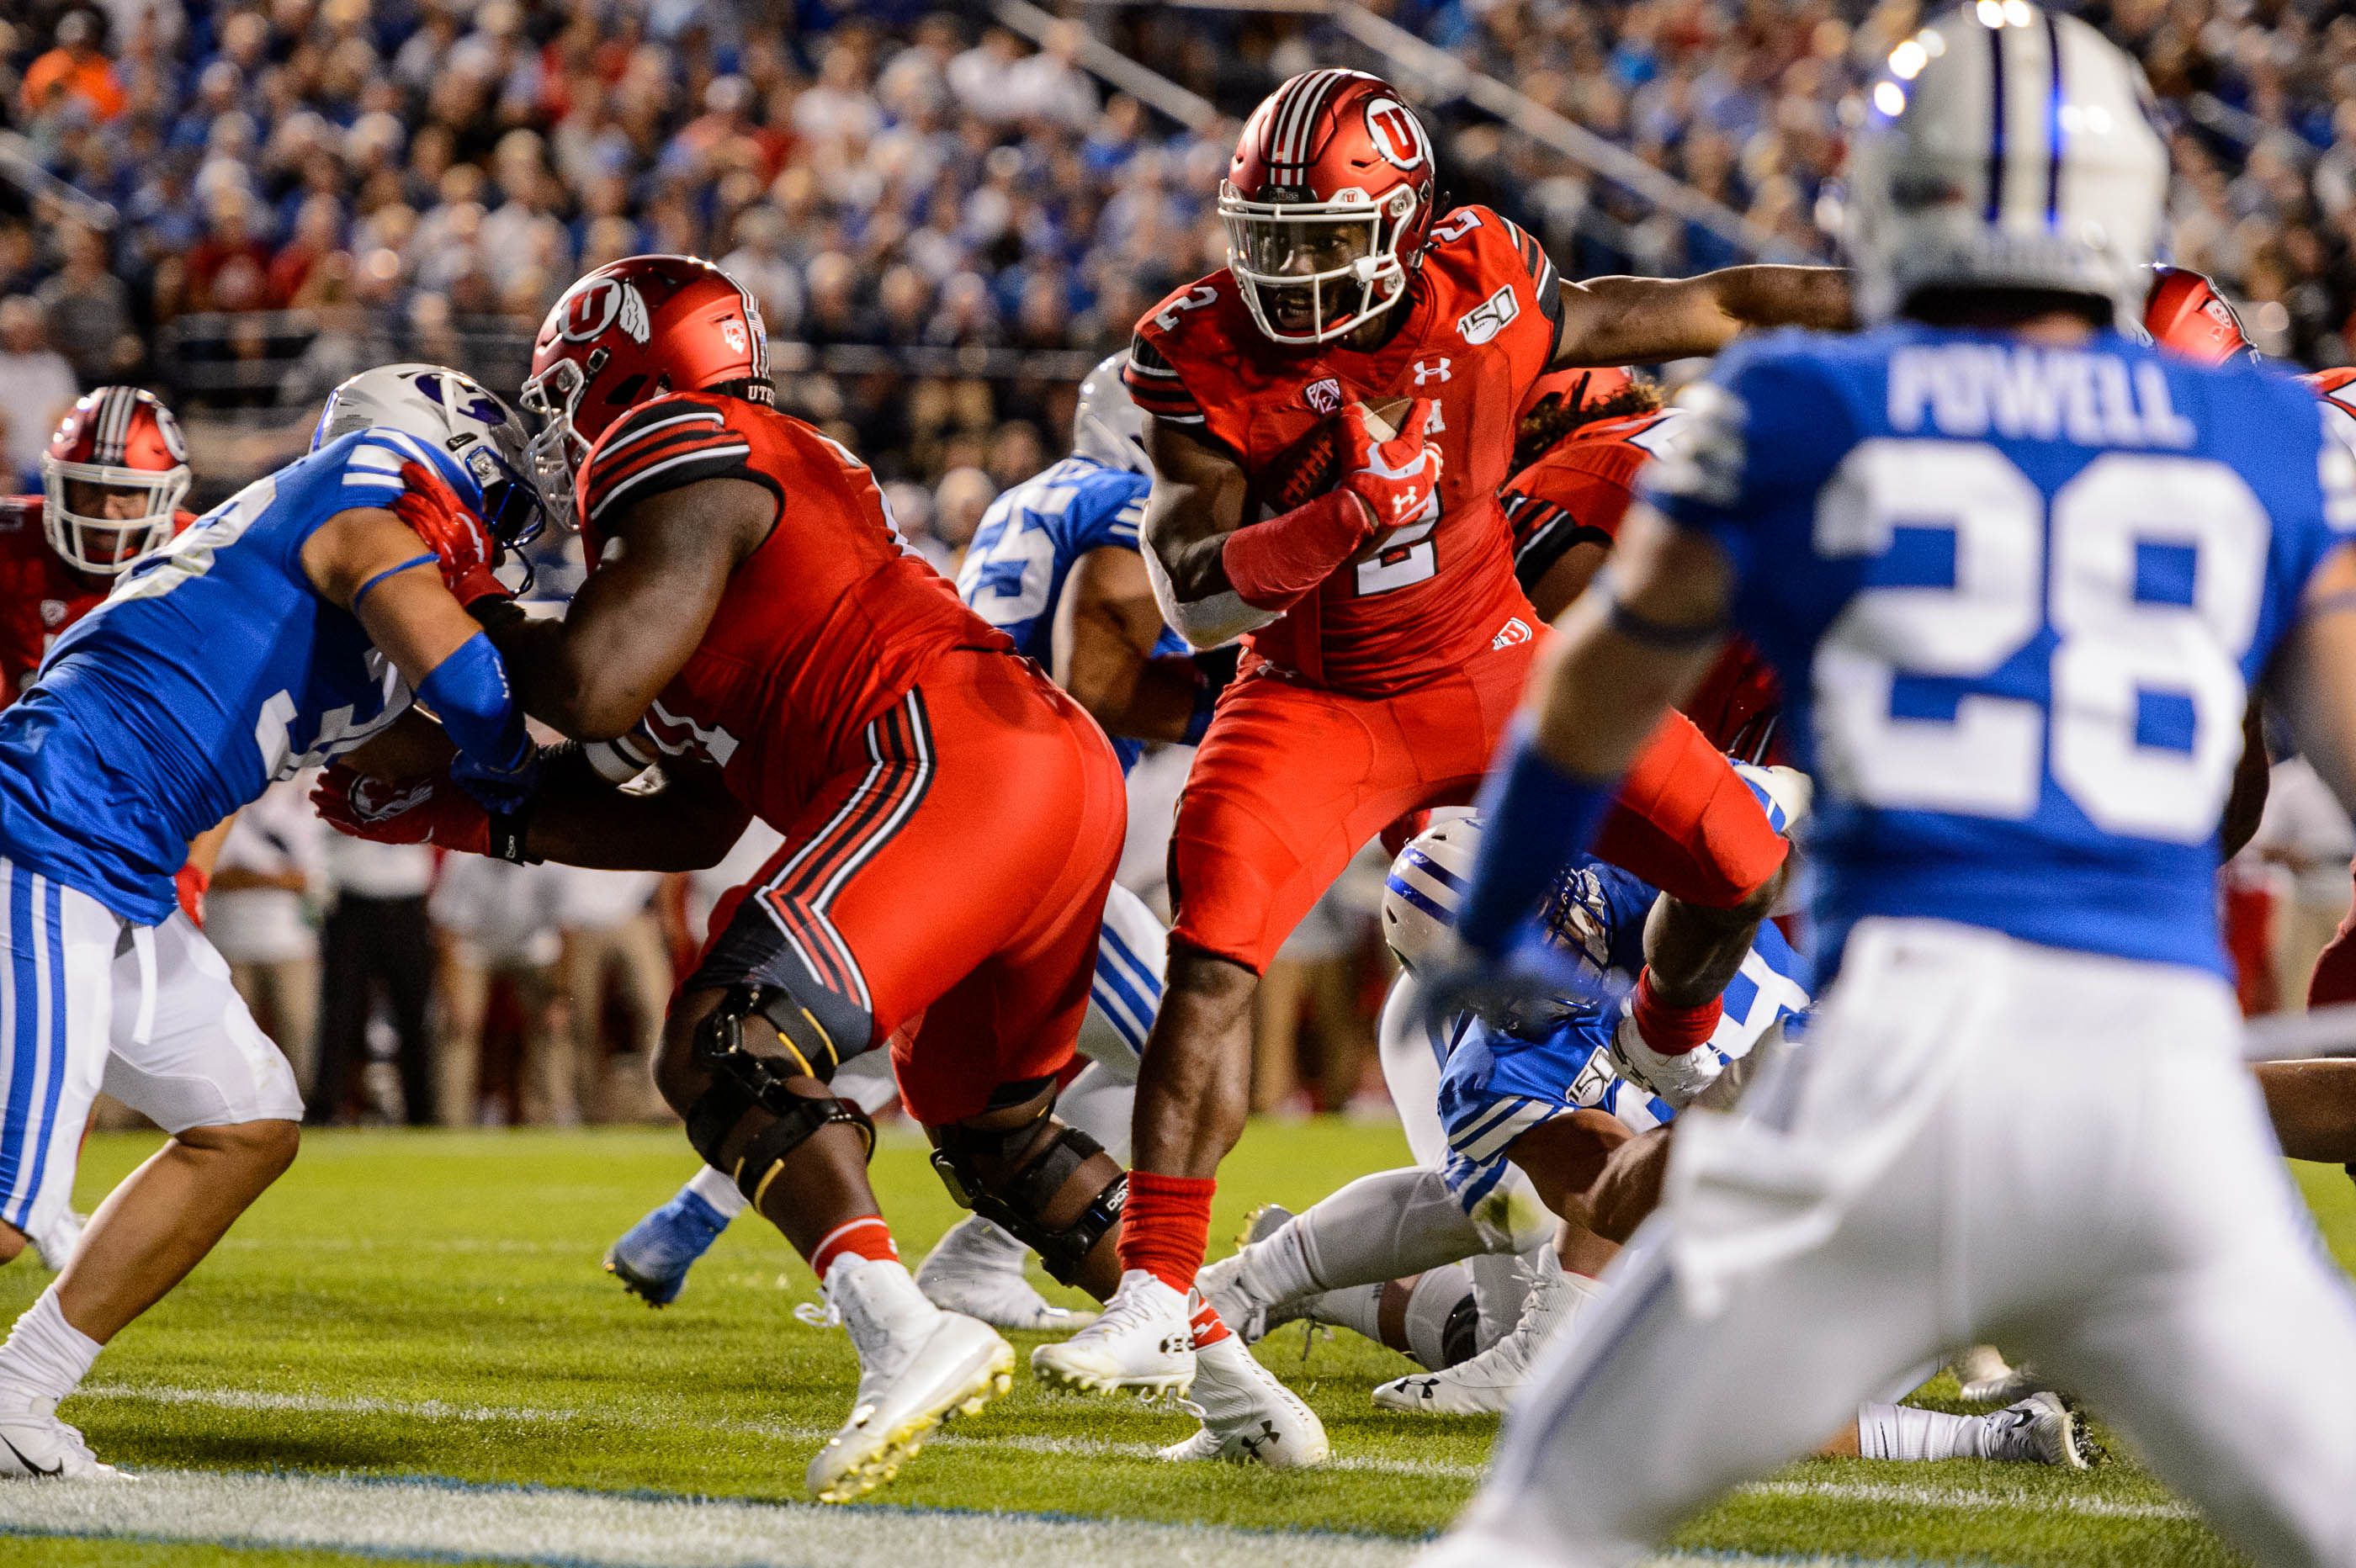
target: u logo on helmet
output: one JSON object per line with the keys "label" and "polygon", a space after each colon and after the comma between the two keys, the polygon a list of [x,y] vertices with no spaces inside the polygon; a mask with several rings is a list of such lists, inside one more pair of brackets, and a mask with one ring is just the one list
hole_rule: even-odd
{"label": "u logo on helmet", "polygon": [[1366,125],[1375,148],[1386,160],[1401,170],[1411,171],[1424,166],[1428,158],[1423,131],[1414,115],[1395,99],[1380,97],[1369,101],[1365,111]]}
{"label": "u logo on helmet", "polygon": [[569,342],[592,342],[616,325],[637,343],[644,346],[650,338],[650,317],[644,298],[635,285],[616,278],[605,278],[591,281],[566,299],[559,336]]}

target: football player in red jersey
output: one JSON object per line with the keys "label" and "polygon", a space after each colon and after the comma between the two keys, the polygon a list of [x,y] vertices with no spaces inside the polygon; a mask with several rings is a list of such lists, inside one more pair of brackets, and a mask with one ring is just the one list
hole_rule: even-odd
{"label": "football player in red jersey", "polygon": [[[1514,475],[1501,495],[1513,539],[1515,573],[1540,615],[1551,623],[1580,593],[1602,564],[1632,501],[1636,474],[1675,435],[1684,415],[1664,403],[1659,389],[1614,368],[1555,370],[1543,378],[1517,431]],[[1780,698],[1771,669],[1737,641],[1707,676],[1682,709],[1716,749],[1748,762],[1771,761]]]}
{"label": "football player in red jersey", "polygon": [[[444,778],[388,782],[331,776],[321,804],[348,831],[590,866],[690,869],[716,862],[755,813],[785,837],[776,857],[713,913],[713,935],[668,1018],[657,1079],[698,1152],[775,1222],[819,1275],[858,1351],[863,1372],[851,1420],[811,1462],[808,1484],[822,1499],[848,1500],[888,1480],[941,1418],[975,1410],[1008,1384],[1013,1352],[986,1324],[934,1307],[903,1267],[865,1175],[873,1130],[827,1083],[842,1061],[890,1040],[904,1104],[935,1138],[935,1163],[954,1194],[1038,1251],[1058,1278],[1110,1295],[1124,1178],[1114,1158],[1052,1115],[1089,995],[1103,908],[1125,829],[1125,788],[1111,748],[1092,720],[900,540],[873,475],[848,451],[774,408],[756,307],[726,273],[687,257],[635,257],[596,271],[567,291],[541,327],[523,401],[545,421],[533,455],[543,494],[583,534],[593,570],[560,623],[500,613],[461,513],[435,528],[449,580],[480,600],[526,709],[589,746],[554,749],[535,794],[515,814],[487,816]],[[611,744],[635,732],[661,755],[668,785],[653,797],[612,789],[648,759]]]}
{"label": "football player in red jersey", "polygon": [[[1536,240],[1494,209],[1438,210],[1430,139],[1391,86],[1357,71],[1320,69],[1285,82],[1247,121],[1218,202],[1229,238],[1228,267],[1175,292],[1138,323],[1128,382],[1147,414],[1155,479],[1143,531],[1166,620],[1200,648],[1248,635],[1243,670],[1220,700],[1183,798],[1171,858],[1177,915],[1166,997],[1142,1064],[1120,1294],[1096,1326],[1033,1357],[1043,1377],[1080,1387],[1183,1388],[1190,1374],[1184,1295],[1202,1259],[1215,1167],[1243,1125],[1253,995],[1267,958],[1360,845],[1408,811],[1469,797],[1499,741],[1529,669],[1539,619],[1515,580],[1497,488],[1506,479],[1516,415],[1547,368],[1707,355],[1748,325],[1842,325],[1848,312],[1845,275],[1819,268],[1742,267],[1688,280],[1561,281]],[[1730,770],[1692,727],[1672,720],[1621,816],[1632,868],[1696,904],[1743,910],[1698,936],[1704,964],[1738,964],[1757,912],[1751,901],[1781,865],[1783,847]],[[1694,1060],[1724,980],[1697,976],[1692,996],[1664,995],[1655,976],[1640,986],[1639,1008],[1665,1076]],[[1330,417],[1339,484],[1301,503],[1281,461]],[[1366,401],[1413,399],[1395,436],[1373,425]]]}
{"label": "football player in red jersey", "polygon": [[[2278,1138],[2292,1157],[2343,1164],[2356,1177],[2356,1060],[2265,1062],[2254,1070]],[[2257,353],[2232,306],[2208,278],[2196,271],[2158,265],[2145,307],[2144,326],[2158,345],[2208,364]],[[2265,802],[2268,761],[2254,697],[2245,731],[2244,757],[2227,808],[2222,849],[2230,858],[2254,835]],[[2314,964],[2306,1002],[2310,1008],[2356,1001],[2356,904]],[[2304,375],[2324,401],[2326,421],[2356,446],[2356,368],[2342,367]]]}

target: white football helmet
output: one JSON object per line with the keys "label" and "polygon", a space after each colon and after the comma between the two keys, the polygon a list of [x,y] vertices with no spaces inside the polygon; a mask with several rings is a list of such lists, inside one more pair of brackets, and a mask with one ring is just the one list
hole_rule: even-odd
{"label": "white football helmet", "polygon": [[2019,0],[1976,0],[1930,24],[1892,49],[1886,70],[1870,91],[1865,123],[1852,144],[1843,240],[1858,272],[1858,314],[1870,323],[1888,319],[1927,289],[2043,289],[2113,301],[2122,325],[2137,319],[2162,235],[2169,163],[2141,67],[2085,22]]}
{"label": "white football helmet", "polygon": [[1110,467],[1151,475],[1144,443],[1144,416],[1127,389],[1122,375],[1129,358],[1125,349],[1100,361],[1080,383],[1075,418],[1073,452]]}
{"label": "white football helmet", "polygon": [[1395,859],[1387,876],[1380,912],[1385,941],[1402,965],[1411,971],[1450,964],[1454,951],[1453,925],[1479,846],[1482,829],[1479,818],[1469,816],[1440,822],[1414,837]]}
{"label": "white football helmet", "polygon": [[501,543],[515,549],[539,533],[542,517],[537,490],[528,477],[527,439],[519,416],[502,400],[463,372],[428,364],[402,364],[369,370],[349,379],[331,391],[311,441],[311,451],[360,429],[389,426],[449,453],[476,481],[481,491],[480,515]]}

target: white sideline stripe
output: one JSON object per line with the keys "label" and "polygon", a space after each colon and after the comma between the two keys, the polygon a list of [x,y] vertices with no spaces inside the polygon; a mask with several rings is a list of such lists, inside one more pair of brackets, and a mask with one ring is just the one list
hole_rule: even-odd
{"label": "white sideline stripe", "polygon": [[[782,1423],[724,1420],[622,1408],[600,1412],[541,1406],[509,1406],[166,1386],[95,1385],[83,1387],[74,1397],[245,1411],[391,1416],[474,1424],[650,1424],[815,1443],[831,1435],[831,1429]],[[2178,1502],[2135,1502],[2065,1493],[1860,1481],[1784,1480],[1756,1483],[1740,1489],[1742,1495],[1973,1511],[2008,1510],[2063,1512],[2090,1517],[2168,1520],[2199,1519],[2197,1510]],[[1158,1444],[1031,1435],[988,1435],[952,1430],[935,1432],[926,1446],[1109,1458],[1152,1459]],[[1477,1481],[1486,1470],[1483,1465],[1344,1455],[1328,1461],[1327,1469],[1459,1481]]]}
{"label": "white sideline stripe", "polygon": [[372,1554],[621,1568],[780,1568],[880,1562],[1018,1568],[1081,1563],[1211,1568],[1268,1558],[1273,1549],[1299,1568],[1351,1568],[1405,1563],[1419,1543],[1351,1536],[1262,1532],[1206,1526],[676,1499],[301,1477],[157,1471],[127,1482],[55,1482],[0,1488],[0,1538],[12,1534],[316,1549]]}

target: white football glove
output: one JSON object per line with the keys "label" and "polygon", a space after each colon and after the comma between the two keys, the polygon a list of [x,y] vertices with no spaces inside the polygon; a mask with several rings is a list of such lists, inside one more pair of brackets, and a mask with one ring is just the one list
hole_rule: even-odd
{"label": "white football glove", "polygon": [[1624,1009],[1614,1031],[1612,1051],[1624,1077],[1680,1112],[1708,1089],[1725,1069],[1727,1060],[1708,1043],[1675,1055],[1657,1052],[1644,1040],[1632,1013]]}

